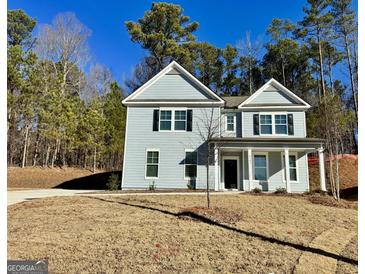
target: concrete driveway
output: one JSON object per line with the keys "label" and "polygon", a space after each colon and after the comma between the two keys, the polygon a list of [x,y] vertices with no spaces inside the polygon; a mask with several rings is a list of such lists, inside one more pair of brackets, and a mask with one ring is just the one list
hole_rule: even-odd
{"label": "concrete driveway", "polygon": [[48,197],[61,196],[71,196],[93,192],[97,192],[99,190],[76,190],[56,189],[35,189],[31,190],[26,190],[8,191],[7,194],[7,205],[10,205],[25,201],[42,198]]}

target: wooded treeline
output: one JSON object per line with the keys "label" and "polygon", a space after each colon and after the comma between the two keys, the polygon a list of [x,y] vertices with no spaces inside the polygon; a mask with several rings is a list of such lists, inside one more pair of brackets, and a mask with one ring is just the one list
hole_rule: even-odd
{"label": "wooded treeline", "polygon": [[[295,22],[279,18],[273,19],[267,30],[268,39],[265,43],[258,39],[252,39],[249,32],[243,34],[243,38],[234,45],[227,44],[226,48],[218,48],[207,42],[199,41],[194,34],[200,25],[183,14],[182,6],[166,3],[153,3],[150,9],[139,20],[124,22],[131,39],[146,50],[146,54],[135,68],[133,76],[124,83],[127,93],[132,92],[152,77],[174,59],[219,95],[250,95],[268,80],[273,77],[313,106],[308,112],[307,119],[308,137],[326,138],[326,149],[329,154],[357,153],[357,82],[358,78],[357,29],[357,17],[350,0],[307,0],[302,20]],[[44,26],[34,38],[31,34],[36,22],[20,11],[9,11],[8,18],[8,159],[10,165],[63,165],[94,166],[108,168],[119,168],[122,160],[125,110],[121,105],[122,93],[117,83],[113,82],[109,70],[102,66],[94,67],[85,75],[83,64],[87,59],[87,39],[91,32],[71,14],[60,14],[50,26]]]}
{"label": "wooded treeline", "polygon": [[101,64],[91,65],[88,74],[83,71],[88,60],[89,54],[87,40],[91,34],[90,30],[79,22],[73,13],[59,14],[50,25],[43,25],[35,37],[31,34],[37,22],[20,10],[8,11],[8,90],[8,166],[42,166],[46,167],[65,166],[76,166],[94,170],[98,168],[107,169],[121,169],[123,156],[125,110],[121,103],[123,98],[122,90],[114,80],[110,70]]}

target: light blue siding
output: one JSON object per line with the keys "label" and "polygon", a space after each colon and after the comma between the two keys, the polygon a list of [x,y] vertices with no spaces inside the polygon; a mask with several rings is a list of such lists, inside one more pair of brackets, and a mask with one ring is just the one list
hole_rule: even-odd
{"label": "light blue siding", "polygon": [[261,93],[252,101],[246,106],[248,106],[251,104],[295,104],[299,103],[297,102],[288,96],[283,92],[279,90],[275,89],[269,89],[271,90],[266,90]]}
{"label": "light blue siding", "polygon": [[[193,132],[152,132],[153,114],[154,107],[128,107],[128,111],[125,153],[125,157],[123,181],[123,188],[147,188],[154,180],[157,188],[187,188],[188,180],[184,180],[184,167],[185,149],[193,149],[198,151],[198,155],[197,188],[206,188],[206,169],[205,162],[206,148],[199,134],[199,128],[204,132],[204,127],[202,121],[213,109],[217,122],[219,115],[219,108],[191,108],[193,111]],[[160,153],[159,160],[159,179],[145,179],[146,149],[159,149]],[[211,187],[214,188],[214,167],[210,166],[210,179]]]}
{"label": "light blue siding", "polygon": [[170,100],[174,99],[179,100],[185,99],[186,100],[190,100],[213,99],[199,88],[190,80],[186,77],[180,74],[166,74],[136,97],[133,99],[153,99]]}
{"label": "light blue siding", "polygon": [[[303,111],[290,111],[286,112],[289,114],[289,113],[293,114],[294,134],[295,135],[281,136],[279,137],[285,137],[289,138],[296,137],[306,137],[306,123],[305,112]],[[259,112],[248,112],[244,111],[246,112],[242,112],[243,137],[258,137],[259,139],[259,136],[253,134],[253,114],[261,113]],[[275,111],[270,111],[270,113],[275,113]],[[279,113],[283,113],[283,111],[278,111]],[[264,111],[263,111],[262,113],[269,113]]]}

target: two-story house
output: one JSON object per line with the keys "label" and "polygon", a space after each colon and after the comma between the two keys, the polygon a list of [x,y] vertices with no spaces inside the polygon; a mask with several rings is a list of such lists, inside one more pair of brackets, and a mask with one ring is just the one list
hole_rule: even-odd
{"label": "two-story house", "polygon": [[[304,192],[309,190],[309,182],[307,154],[318,151],[319,157],[321,189],[326,191],[323,151],[323,140],[306,137],[306,111],[310,105],[272,78],[251,96],[241,96],[221,97],[204,85],[176,62],[172,62],[154,77],[122,101],[127,108],[126,134],[122,178],[122,188],[145,189],[154,182],[156,188],[187,188],[188,182],[195,181],[196,188],[205,188],[208,179],[211,189],[218,190],[236,189],[247,191],[257,188],[267,191],[274,191],[278,188],[285,188],[289,192]],[[213,156],[210,162],[208,177],[206,167],[208,147]]]}

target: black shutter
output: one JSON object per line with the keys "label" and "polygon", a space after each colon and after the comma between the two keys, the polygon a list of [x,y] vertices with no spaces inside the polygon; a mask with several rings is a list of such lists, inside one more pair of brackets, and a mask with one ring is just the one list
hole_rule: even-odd
{"label": "black shutter", "polygon": [[159,110],[157,109],[156,108],[153,112],[153,131],[159,131]]}
{"label": "black shutter", "polygon": [[193,110],[189,109],[187,111],[187,131],[192,131],[192,111]]}
{"label": "black shutter", "polygon": [[294,131],[293,118],[293,114],[288,114],[288,135],[294,135]]}
{"label": "black shutter", "polygon": [[254,114],[253,117],[253,129],[254,135],[259,135],[259,114]]}

